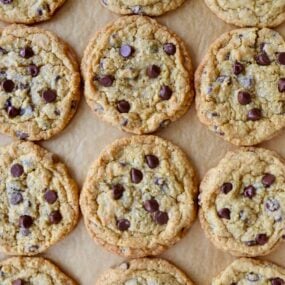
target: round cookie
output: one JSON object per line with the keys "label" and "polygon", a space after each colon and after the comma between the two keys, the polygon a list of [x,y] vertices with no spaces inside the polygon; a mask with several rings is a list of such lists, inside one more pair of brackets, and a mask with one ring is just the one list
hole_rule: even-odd
{"label": "round cookie", "polygon": [[51,33],[41,29],[33,27],[28,27],[21,25],[12,25],[0,31],[0,132],[22,139],[31,140],[38,140],[47,139],[61,131],[67,124],[75,113],[80,94],[79,86],[80,80],[80,76],[75,56],[68,46],[61,40]]}
{"label": "round cookie", "polygon": [[207,173],[203,179],[200,186],[200,202],[201,206],[199,215],[201,224],[208,238],[212,241],[215,246],[236,256],[258,256],[265,255],[272,251],[279,243],[284,235],[285,223],[285,168],[283,160],[275,153],[271,151],[259,148],[243,148],[234,152],[228,152],[218,165]]}
{"label": "round cookie", "polygon": [[282,37],[275,31],[268,29],[249,28],[234,30],[223,35],[212,45],[196,73],[195,82],[197,95],[196,100],[196,106],[199,119],[211,130],[226,140],[236,145],[254,145],[271,138],[285,126],[285,43]]}
{"label": "round cookie", "polygon": [[62,6],[65,0],[42,0],[38,1],[22,0],[0,0],[0,20],[11,23],[32,24],[38,22],[45,21],[51,18],[57,9]]}
{"label": "round cookie", "polygon": [[186,0],[101,0],[100,2],[107,8],[113,12],[120,14],[134,14],[154,16],[158,16],[163,14],[171,10],[178,8]]}
{"label": "round cookie", "polygon": [[100,118],[120,128],[125,131],[140,134],[154,132],[159,128],[166,126],[180,117],[187,111],[193,98],[192,81],[192,71],[190,58],[182,41],[165,27],[160,25],[154,20],[147,17],[137,16],[127,16],[117,20],[98,33],[90,42],[84,54],[82,65],[82,69],[85,82],[85,94],[87,102]]}
{"label": "round cookie", "polygon": [[79,213],[78,200],[78,192],[76,184],[70,177],[64,164],[60,162],[56,156],[42,148],[30,142],[16,142],[0,148],[0,171],[1,175],[0,186],[0,249],[7,254],[18,255],[34,255],[44,251],[49,247],[65,237],[75,226],[77,222]]}
{"label": "round cookie", "polygon": [[107,249],[117,254],[127,257],[140,257],[159,254],[182,238],[195,219],[196,213],[195,197],[197,190],[194,172],[186,156],[178,147],[167,141],[155,136],[135,136],[117,140],[105,149],[89,171],[83,187],[80,199],[80,203],[86,226],[92,238]]}
{"label": "round cookie", "polygon": [[205,2],[210,9],[220,18],[226,22],[232,24],[242,27],[273,27],[277,26],[282,23],[285,19],[285,4],[284,0],[239,0],[240,1],[232,0],[205,0]]}
{"label": "round cookie", "polygon": [[144,258],[140,259],[135,259],[128,262],[125,262],[118,266],[107,271],[97,280],[96,285],[110,285],[114,284],[118,285],[131,284],[154,284],[189,285],[193,285],[192,281],[188,279],[186,275],[176,267],[167,261],[162,259],[157,259]]}
{"label": "round cookie", "polygon": [[67,276],[56,266],[48,260],[40,257],[13,257],[0,262],[0,281],[1,285],[23,285],[27,284],[58,285],[76,285],[76,283]]}
{"label": "round cookie", "polygon": [[270,262],[245,258],[241,258],[236,260],[215,278],[213,280],[211,284],[214,285],[221,285],[244,284],[263,284],[280,285],[284,284],[285,280],[285,269],[274,264]]}

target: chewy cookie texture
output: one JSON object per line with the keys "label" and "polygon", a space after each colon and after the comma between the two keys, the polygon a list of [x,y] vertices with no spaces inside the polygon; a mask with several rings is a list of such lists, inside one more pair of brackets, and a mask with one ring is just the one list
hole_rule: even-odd
{"label": "chewy cookie texture", "polygon": [[165,27],[160,25],[154,20],[147,17],[137,16],[127,16],[117,20],[98,33],[90,42],[84,53],[82,64],[82,70],[85,82],[85,95],[89,106],[101,118],[125,131],[139,134],[155,132],[158,128],[166,126],[180,117],[187,111],[193,98],[192,70],[190,58],[182,41]]}
{"label": "chewy cookie texture", "polygon": [[86,226],[93,239],[109,250],[120,255],[128,257],[140,257],[159,254],[182,238],[196,217],[196,209],[195,200],[197,189],[194,172],[184,153],[178,147],[167,141],[155,136],[134,136],[117,140],[104,151],[93,165],[89,171],[80,198],[80,202]]}
{"label": "chewy cookie texture", "polygon": [[210,240],[219,248],[237,256],[256,256],[265,255],[272,251],[282,240],[284,235],[285,185],[285,170],[284,161],[275,153],[271,151],[259,148],[243,148],[234,152],[228,152],[218,165],[207,173],[203,179],[200,186],[200,219],[202,227]]}
{"label": "chewy cookie texture", "polygon": [[13,257],[0,262],[0,281],[1,285],[24,285],[28,284],[33,285],[76,285],[76,283],[67,276],[56,266],[48,260],[43,258],[37,257]]}
{"label": "chewy cookie texture", "polygon": [[254,145],[271,138],[285,126],[285,41],[275,30],[250,28],[234,30],[223,35],[212,45],[196,73],[196,106],[199,119],[219,136],[236,145]]}
{"label": "chewy cookie texture", "polygon": [[1,177],[0,186],[0,250],[8,254],[19,255],[33,255],[42,252],[52,245],[63,238],[73,229],[77,222],[79,213],[78,198],[78,192],[76,184],[70,177],[64,164],[60,162],[56,156],[42,148],[30,142],[15,142],[13,144],[0,148],[0,173]]}
{"label": "chewy cookie texture", "polygon": [[21,25],[12,25],[0,30],[0,132],[22,139],[31,140],[39,140],[48,139],[62,130],[67,124],[75,113],[80,94],[79,86],[80,80],[80,76],[74,54],[64,42],[51,33],[41,29],[28,27]]}
{"label": "chewy cookie texture", "polygon": [[270,262],[245,258],[241,258],[236,260],[215,278],[213,280],[211,284],[214,285],[222,285],[245,284],[260,284],[281,285],[285,283],[285,269],[274,264]]}
{"label": "chewy cookie texture", "polygon": [[152,284],[160,284],[183,285],[193,285],[192,281],[188,279],[186,275],[176,267],[167,261],[162,259],[157,259],[144,258],[140,259],[135,259],[128,262],[125,262],[118,266],[107,271],[97,280],[96,285],[124,285],[139,284],[143,285]]}

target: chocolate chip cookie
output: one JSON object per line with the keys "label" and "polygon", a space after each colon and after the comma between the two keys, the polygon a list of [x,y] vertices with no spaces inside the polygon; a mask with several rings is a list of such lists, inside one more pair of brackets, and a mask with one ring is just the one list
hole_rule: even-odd
{"label": "chocolate chip cookie", "polygon": [[214,285],[222,285],[245,284],[260,284],[283,285],[285,282],[285,269],[274,264],[270,262],[246,258],[242,258],[236,260],[215,278],[213,280],[211,284]]}
{"label": "chocolate chip cookie", "polygon": [[116,13],[121,14],[134,14],[154,16],[158,16],[167,12],[175,9],[181,5],[186,0],[158,0],[160,1],[154,0],[101,0],[101,3],[107,8]]}
{"label": "chocolate chip cookie", "polygon": [[0,132],[22,139],[31,140],[38,140],[47,139],[61,131],[67,124],[75,113],[77,104],[80,96],[79,89],[80,76],[74,54],[64,42],[51,33],[41,29],[28,27],[21,25],[12,25],[0,31]]}
{"label": "chocolate chip cookie", "polygon": [[135,136],[117,140],[104,151],[88,172],[81,195],[80,202],[87,229],[93,238],[107,249],[122,256],[131,257],[141,257],[149,255],[157,255],[182,238],[196,217],[196,207],[194,202],[197,190],[194,172],[184,153],[178,147],[167,141],[155,136]]}
{"label": "chocolate chip cookie", "polygon": [[78,204],[78,192],[76,184],[70,177],[64,164],[60,162],[56,156],[42,148],[30,142],[16,142],[0,149],[0,249],[8,254],[19,255],[33,255],[42,252],[55,243],[63,238],[73,229],[77,222],[79,209]]}
{"label": "chocolate chip cookie", "polygon": [[274,1],[270,0],[211,0],[205,0],[206,3],[211,10],[220,18],[226,22],[232,24],[242,27],[274,27],[282,23],[285,19],[285,0],[278,0]]}
{"label": "chocolate chip cookie", "polygon": [[114,284],[119,285],[130,284],[140,284],[144,285],[149,284],[160,284],[183,285],[193,285],[192,281],[188,279],[186,275],[176,267],[167,261],[162,259],[156,259],[144,258],[142,259],[135,259],[128,262],[125,262],[118,266],[107,271],[97,280],[96,285],[109,285]]}
{"label": "chocolate chip cookie", "polygon": [[188,109],[193,98],[192,81],[192,71],[190,58],[182,41],[173,33],[150,18],[139,16],[128,16],[119,19],[98,33],[90,42],[84,54],[82,69],[85,80],[85,96],[90,107],[102,119],[126,131],[138,134],[153,132],[159,128],[164,127],[184,114]]}
{"label": "chocolate chip cookie", "polygon": [[201,207],[200,212],[200,219],[202,227],[210,240],[220,249],[227,251],[236,256],[256,256],[265,255],[272,251],[279,243],[284,235],[285,223],[285,167],[284,162],[275,152],[260,148],[243,148],[234,152],[228,152],[216,167],[210,170],[205,176],[200,186],[201,193],[200,198]]}
{"label": "chocolate chip cookie", "polygon": [[62,6],[65,0],[42,0],[38,1],[22,0],[0,0],[0,20],[11,23],[17,23],[30,24],[43,21],[50,19],[57,9]]}
{"label": "chocolate chip cookie", "polygon": [[0,262],[0,281],[1,285],[24,285],[28,284],[35,285],[76,285],[76,283],[67,276],[56,266],[48,260],[43,258],[37,257],[13,257]]}
{"label": "chocolate chip cookie", "polygon": [[196,72],[196,106],[199,118],[211,130],[224,139],[236,145],[254,145],[271,138],[285,126],[285,43],[282,37],[275,31],[268,29],[249,28],[234,30],[223,35],[210,47],[206,56]]}

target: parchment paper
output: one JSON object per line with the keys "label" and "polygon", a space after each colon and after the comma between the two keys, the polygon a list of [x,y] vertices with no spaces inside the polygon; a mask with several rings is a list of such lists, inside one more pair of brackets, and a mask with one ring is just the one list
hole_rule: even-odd
{"label": "parchment paper", "polygon": [[[39,144],[60,156],[69,167],[71,173],[81,188],[89,167],[106,145],[111,143],[114,139],[128,135],[99,120],[91,111],[82,96],[81,104],[75,117],[64,131],[50,140]],[[44,255],[51,259],[80,284],[85,285],[94,285],[97,277],[106,269],[120,262],[123,258],[113,255],[94,243],[85,230],[82,219],[76,229],[65,239],[47,251]],[[156,19],[161,23],[166,25],[183,38],[189,48],[195,69],[211,43],[221,34],[234,28],[216,17],[205,5],[203,0],[186,0],[185,4],[178,9]],[[60,36],[72,46],[80,59],[89,40],[97,30],[118,17],[101,6],[98,0],[68,0],[51,21],[38,25],[44,28],[48,29]],[[156,134],[176,143],[186,152],[193,163],[201,179],[207,170],[216,165],[229,149],[235,148],[217,137],[198,121],[193,104],[190,110],[183,118]],[[210,283],[211,279],[227,266],[234,258],[227,254],[216,249],[205,237],[197,219],[185,238],[162,255],[174,263],[186,272],[196,284],[206,285]],[[285,130],[281,134],[262,146],[277,151],[285,158]],[[265,258],[285,266],[285,242],[272,254]],[[13,140],[0,134],[0,144],[5,145]],[[276,29],[285,37],[285,23]],[[4,27],[5,23],[0,23],[0,27]],[[0,254],[0,260],[6,257]]]}

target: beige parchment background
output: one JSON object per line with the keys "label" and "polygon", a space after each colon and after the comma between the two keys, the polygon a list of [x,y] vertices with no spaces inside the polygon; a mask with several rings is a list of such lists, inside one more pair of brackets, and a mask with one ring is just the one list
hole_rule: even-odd
{"label": "beige parchment background", "polygon": [[[105,146],[117,138],[128,135],[107,124],[98,120],[88,107],[83,97],[78,112],[67,128],[60,134],[48,141],[39,144],[59,155],[69,167],[70,171],[81,187],[89,167]],[[65,239],[54,246],[44,254],[55,262],[81,285],[94,285],[97,277],[106,269],[118,263],[124,259],[108,252],[94,243],[87,233],[81,220],[76,229]],[[234,28],[217,18],[205,5],[203,0],[186,0],[185,4],[178,9],[156,19],[161,23],[166,25],[183,38],[188,46],[195,69],[211,43],[221,34]],[[48,29],[60,36],[74,48],[80,60],[84,50],[89,40],[97,30],[118,17],[101,6],[98,0],[67,0],[66,4],[58,12],[51,21],[38,25],[44,28]],[[198,120],[193,105],[189,111],[183,118],[156,134],[176,143],[186,152],[193,163],[200,178],[223,157],[228,150],[234,147],[220,139],[206,129]],[[211,243],[206,239],[197,220],[185,238],[175,246],[165,252],[162,256],[170,260],[186,272],[196,284],[204,285],[209,284],[211,279],[234,259],[230,255],[215,249]],[[261,146],[277,151],[285,158],[285,131],[270,141],[262,144]],[[285,242],[273,253],[265,258],[285,266]],[[5,145],[13,140],[0,134],[0,145]],[[285,37],[285,23],[276,29]],[[4,27],[5,23],[0,23],[0,27]],[[0,254],[0,260],[6,257]]]}

